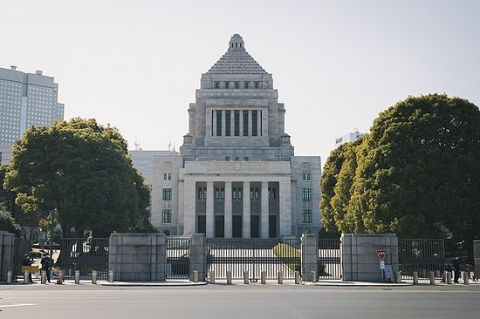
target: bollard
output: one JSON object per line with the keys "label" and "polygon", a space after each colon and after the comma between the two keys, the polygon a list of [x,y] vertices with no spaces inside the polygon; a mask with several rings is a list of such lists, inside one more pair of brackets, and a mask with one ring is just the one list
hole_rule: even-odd
{"label": "bollard", "polygon": [[227,281],[227,285],[232,285],[232,273],[231,271],[227,271],[226,273]]}
{"label": "bollard", "polygon": [[45,270],[41,270],[41,284],[46,284],[46,272]]}
{"label": "bollard", "polygon": [[278,281],[278,284],[283,284],[283,273],[282,271],[278,271],[277,277]]}
{"label": "bollard", "polygon": [[12,284],[13,282],[13,273],[10,269],[7,273],[7,284]]}
{"label": "bollard", "polygon": [[59,270],[57,274],[57,280],[56,284],[63,284],[63,271],[61,270]]}
{"label": "bollard", "polygon": [[466,271],[464,272],[463,273],[463,281],[464,285],[469,285],[469,273],[470,272]]}
{"label": "bollard", "polygon": [[25,271],[24,274],[24,284],[26,284],[30,283],[29,278],[29,272]]}
{"label": "bollard", "polygon": [[447,273],[447,283],[448,285],[452,285],[452,274],[449,270]]}
{"label": "bollard", "polygon": [[193,281],[194,283],[198,283],[199,281],[199,272],[197,270],[193,270],[193,273],[192,271],[193,275],[192,274]]}
{"label": "bollard", "polygon": [[97,270],[92,270],[92,275],[91,273],[92,277],[92,284],[97,284]]}
{"label": "bollard", "polygon": [[413,285],[418,285],[418,272],[413,272]]}
{"label": "bollard", "polygon": [[80,284],[80,270],[75,270],[75,284]]}
{"label": "bollard", "polygon": [[208,279],[210,284],[215,284],[215,272],[213,271],[209,271],[208,274]]}
{"label": "bollard", "polygon": [[430,285],[435,285],[435,272],[431,271],[430,274]]}
{"label": "bollard", "polygon": [[249,284],[249,273],[248,271],[244,271],[243,274],[244,284]]}
{"label": "bollard", "polygon": [[299,271],[295,271],[295,284],[301,284],[301,280],[300,273]]}
{"label": "bollard", "polygon": [[113,283],[114,281],[114,274],[113,270],[109,270],[109,272],[108,279],[109,283]]}
{"label": "bollard", "polygon": [[397,272],[396,281],[398,283],[402,283],[402,275],[401,271],[399,271]]}
{"label": "bollard", "polygon": [[261,274],[261,284],[266,284],[266,279],[267,275],[266,271],[262,271]]}
{"label": "bollard", "polygon": [[312,281],[311,279],[312,283],[313,283],[317,282],[317,278],[316,271],[311,271]]}

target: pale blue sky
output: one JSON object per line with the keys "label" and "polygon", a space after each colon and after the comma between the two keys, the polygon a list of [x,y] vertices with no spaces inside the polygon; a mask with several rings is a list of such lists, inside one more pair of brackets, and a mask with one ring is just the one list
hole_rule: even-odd
{"label": "pale blue sky", "polygon": [[13,61],[21,71],[32,72],[41,68],[46,75],[53,75],[60,86],[60,102],[66,103],[65,118],[76,116],[95,118],[101,123],[116,126],[132,146],[136,138],[143,149],[166,149],[170,136],[178,148],[188,128],[187,108],[200,84],[200,76],[210,68],[226,50],[231,34],[238,33],[243,36],[247,51],[274,77],[274,87],[279,90],[279,99],[286,107],[286,130],[291,136],[297,155],[321,155],[323,161],[334,146],[335,138],[356,128],[366,132],[379,112],[407,96],[437,92],[465,98],[480,106],[480,1],[318,1],[254,1],[246,0],[226,1],[170,1],[126,0],[92,1],[44,0],[40,1],[0,0],[0,67],[8,67]]}

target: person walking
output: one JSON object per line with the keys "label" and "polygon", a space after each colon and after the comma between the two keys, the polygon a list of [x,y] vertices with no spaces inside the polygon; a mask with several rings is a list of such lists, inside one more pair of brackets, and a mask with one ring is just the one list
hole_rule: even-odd
{"label": "person walking", "polygon": [[47,280],[50,284],[50,279],[51,262],[52,260],[48,254],[44,254],[44,255],[41,260],[41,264],[42,268],[46,273]]}

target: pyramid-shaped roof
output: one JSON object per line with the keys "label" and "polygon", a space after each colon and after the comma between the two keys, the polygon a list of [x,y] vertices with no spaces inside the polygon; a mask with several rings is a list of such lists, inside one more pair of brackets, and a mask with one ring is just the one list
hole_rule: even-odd
{"label": "pyramid-shaped roof", "polygon": [[206,74],[263,74],[267,73],[253,58],[245,49],[242,37],[238,34],[234,34],[230,41],[228,50],[209,70]]}

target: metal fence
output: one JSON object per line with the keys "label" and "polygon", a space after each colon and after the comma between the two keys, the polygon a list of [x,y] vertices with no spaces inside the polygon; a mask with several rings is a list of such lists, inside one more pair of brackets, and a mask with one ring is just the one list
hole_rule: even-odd
{"label": "metal fence", "polygon": [[440,239],[398,239],[399,263],[399,269],[402,273],[402,279],[411,279],[413,276],[413,272],[417,272],[420,278],[428,278],[432,270],[437,278],[441,277],[445,270],[445,261],[444,240]]}
{"label": "metal fence", "polygon": [[318,273],[319,275],[319,279],[341,279],[342,275],[342,270],[340,250],[340,239],[323,239],[319,238],[318,243],[319,269]]}
{"label": "metal fence", "polygon": [[266,272],[267,279],[273,279],[277,278],[278,272],[282,271],[284,279],[293,279],[295,276],[295,271],[300,271],[300,238],[279,238],[261,239],[257,238],[243,239],[238,238],[228,239],[214,238],[216,239],[207,239],[207,271],[214,271],[217,278],[226,278],[227,271],[231,271],[233,279],[242,279],[244,271],[248,271],[250,281],[257,281],[261,276],[262,271]]}
{"label": "metal fence", "polygon": [[185,279],[189,277],[190,269],[190,265],[191,241],[189,237],[170,237],[169,235],[166,239],[166,258],[167,262],[165,266],[165,273],[167,279]]}
{"label": "metal fence", "polygon": [[80,277],[83,279],[91,279],[91,270],[97,270],[98,274],[97,279],[108,279],[108,260],[109,238],[62,238],[61,242],[59,259],[56,264],[63,270],[64,278],[69,279],[74,277],[75,270],[80,270]]}

